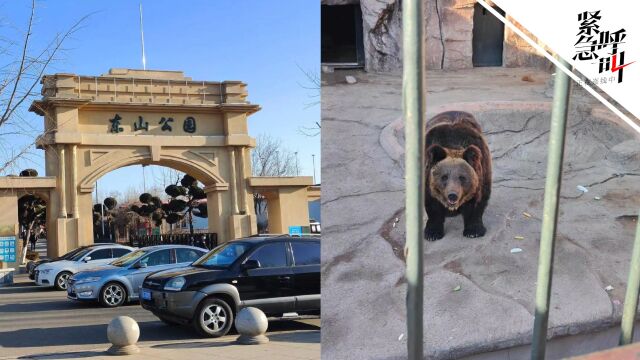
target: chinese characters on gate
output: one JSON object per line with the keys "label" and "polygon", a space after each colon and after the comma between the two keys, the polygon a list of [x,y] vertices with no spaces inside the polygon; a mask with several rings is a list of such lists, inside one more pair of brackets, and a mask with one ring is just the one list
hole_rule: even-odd
{"label": "chinese characters on gate", "polygon": [[636,61],[625,63],[624,39],[628,36],[624,28],[612,32],[601,29],[598,22],[602,17],[600,10],[591,12],[587,11],[578,14],[579,28],[577,35],[577,41],[574,45],[576,52],[572,59],[580,61],[590,61],[598,66],[599,73],[602,77],[590,79],[590,82],[594,84],[604,84],[616,82],[620,84],[623,80],[623,72],[625,67]]}
{"label": "chinese characters on gate", "polygon": [[[123,128],[121,126],[121,122],[122,118],[116,113],[113,119],[109,119],[110,125],[109,131],[112,133],[118,133],[123,132]],[[183,130],[188,133],[196,133],[196,119],[190,115],[189,117],[185,118],[183,122]],[[172,126],[174,119],[170,117],[161,117],[158,123],[161,127],[161,131],[172,131]],[[149,122],[145,121],[142,116],[138,116],[138,121],[133,123],[134,132],[135,131],[143,130],[148,131],[149,129]]]}

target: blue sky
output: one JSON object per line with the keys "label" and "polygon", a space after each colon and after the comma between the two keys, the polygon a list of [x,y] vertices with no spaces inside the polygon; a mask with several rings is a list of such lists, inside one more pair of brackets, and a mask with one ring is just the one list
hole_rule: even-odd
{"label": "blue sky", "polygon": [[[320,105],[307,105],[320,99],[313,97],[317,92],[303,88],[311,84],[299,67],[319,76],[320,43],[320,3],[316,0],[280,0],[276,2],[259,0],[188,0],[180,1],[158,0],[143,0],[145,48],[148,69],[182,70],[195,80],[242,80],[248,84],[249,101],[262,105],[262,110],[251,116],[249,122],[250,134],[255,137],[263,133],[282,139],[285,146],[291,150],[299,152],[300,175],[312,175],[312,154],[315,154],[317,182],[320,182],[320,136],[310,137],[301,134],[301,128],[311,126],[320,119]],[[40,0],[37,5],[32,47],[36,50],[42,48],[58,32],[63,32],[84,15],[95,12],[86,22],[84,27],[67,42],[64,58],[53,65],[47,73],[68,72],[86,75],[103,74],[113,67],[128,68],[142,68],[141,59],[138,6],[141,1],[127,0],[98,1]],[[0,2],[1,25],[0,34],[17,38],[17,30],[23,31],[29,15],[31,0],[5,0]],[[100,181],[100,188],[108,194],[113,188],[122,191],[132,185],[142,187],[141,168],[137,166],[124,168],[105,175]],[[32,162],[24,164],[44,174],[44,153],[38,150]],[[38,116],[30,113],[25,115],[26,120],[41,128],[42,119]],[[16,146],[20,146],[23,140],[15,140]],[[148,185],[152,178],[146,179]]]}

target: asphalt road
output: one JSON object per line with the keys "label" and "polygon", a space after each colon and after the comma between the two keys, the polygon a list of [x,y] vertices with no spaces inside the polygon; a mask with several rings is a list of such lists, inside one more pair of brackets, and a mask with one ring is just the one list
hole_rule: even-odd
{"label": "asphalt road", "polygon": [[[136,303],[117,308],[104,308],[96,304],[80,303],[67,299],[65,292],[36,287],[25,275],[16,275],[13,287],[0,287],[0,358],[60,352],[108,348],[109,344],[106,335],[107,325],[112,318],[123,315],[131,317],[138,322],[141,333],[139,343],[172,343],[199,338],[190,328],[181,326],[166,326],[149,312],[143,309]],[[319,319],[307,319],[303,320],[284,320],[270,321],[269,330],[271,334],[283,331],[302,330],[318,330],[320,325]],[[231,341],[238,335],[227,335]]]}

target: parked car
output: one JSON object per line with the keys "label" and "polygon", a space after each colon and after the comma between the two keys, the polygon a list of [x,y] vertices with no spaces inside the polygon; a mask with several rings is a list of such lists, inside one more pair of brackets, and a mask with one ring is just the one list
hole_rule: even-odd
{"label": "parked car", "polygon": [[139,290],[145,277],[153,272],[179,267],[187,266],[207,253],[207,250],[197,247],[182,245],[159,245],[138,249],[106,265],[79,272],[68,279],[67,294],[68,299],[83,301],[99,301],[104,307],[117,307],[128,301],[138,300]]}
{"label": "parked car", "polygon": [[37,285],[47,287],[53,287],[59,290],[66,290],[68,277],[77,272],[101,265],[107,264],[115,259],[132,252],[136,248],[115,244],[102,244],[95,246],[87,247],[76,253],[68,259],[45,263],[37,266],[34,272],[35,273],[34,280]]}
{"label": "parked car", "polygon": [[115,245],[119,244],[107,243],[95,243],[93,244],[79,247],[59,257],[48,259],[41,259],[34,261],[29,261],[26,266],[29,275],[29,279],[35,280],[35,274],[34,272],[36,267],[41,264],[51,262],[63,260],[67,260],[69,259],[79,252],[89,247],[93,247],[103,245],[108,245],[110,244]]}
{"label": "parked car", "polygon": [[140,300],[142,307],[152,312],[165,323],[174,324],[190,324],[203,336],[216,337],[223,336],[231,329],[235,315],[241,308],[249,306],[260,308],[267,316],[281,316],[285,313],[294,312],[301,314],[320,314],[320,238],[312,238],[279,236],[277,237],[255,237],[236,240],[220,245],[188,267],[158,272],[150,275],[144,280],[141,291]]}

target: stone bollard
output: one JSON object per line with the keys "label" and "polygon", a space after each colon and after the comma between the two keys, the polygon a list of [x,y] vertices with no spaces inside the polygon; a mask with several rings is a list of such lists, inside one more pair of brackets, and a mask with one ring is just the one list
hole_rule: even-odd
{"label": "stone bollard", "polygon": [[112,319],[108,326],[107,331],[108,340],[113,344],[107,351],[108,354],[113,355],[129,355],[139,353],[140,350],[136,344],[139,338],[140,332],[139,326],[135,320],[126,316],[119,316]]}
{"label": "stone bollard", "polygon": [[236,342],[240,344],[247,345],[263,344],[269,342],[269,338],[264,335],[268,327],[268,323],[266,315],[260,310],[254,307],[246,307],[238,312],[235,322],[236,329],[240,335],[237,339]]}

